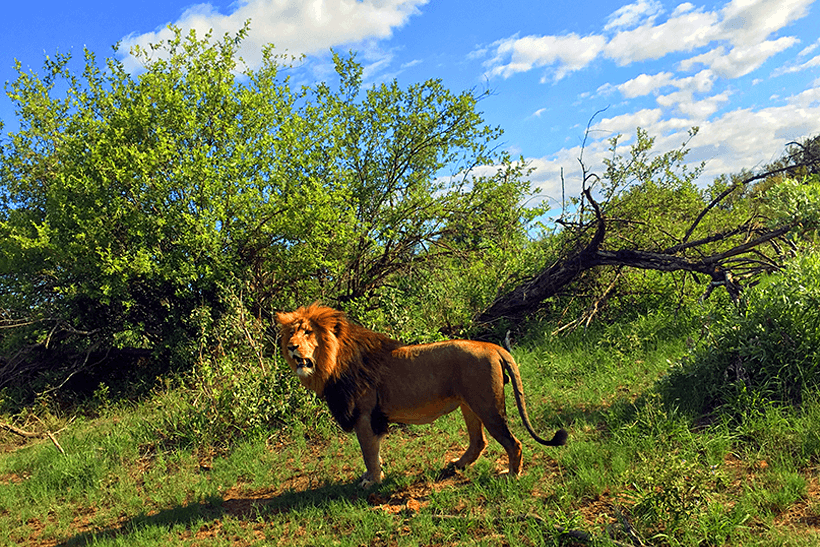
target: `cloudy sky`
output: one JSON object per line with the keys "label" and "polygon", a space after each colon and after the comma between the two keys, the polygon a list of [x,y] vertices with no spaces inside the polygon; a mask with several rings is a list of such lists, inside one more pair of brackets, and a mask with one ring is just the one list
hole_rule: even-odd
{"label": "cloudy sky", "polygon": [[[15,58],[27,69],[39,70],[46,54],[71,52],[79,59],[85,46],[102,57],[112,54],[111,45],[121,41],[122,49],[166,38],[168,23],[221,35],[235,32],[250,18],[252,30],[242,55],[250,65],[258,62],[262,45],[272,42],[279,51],[308,55],[297,76],[306,83],[330,78],[329,49],[357,51],[369,84],[396,78],[403,85],[438,77],[453,91],[490,88],[493,96],[479,103],[487,121],[506,130],[501,145],[538,167],[533,180],[546,197],[560,197],[560,170],[571,180],[588,123],[592,132],[583,158],[594,170],[609,137],[619,133],[631,137],[640,126],[656,137],[658,151],[679,147],[692,125],[700,127],[689,158],[707,162],[704,185],[717,175],[760,166],[780,156],[787,142],[820,134],[820,4],[812,0],[625,1],[523,0],[484,3],[432,0],[217,0],[207,3],[174,0],[39,2],[13,1],[0,9],[0,81],[13,80]],[[16,125],[13,106],[4,95],[0,100],[0,116],[9,132]]]}

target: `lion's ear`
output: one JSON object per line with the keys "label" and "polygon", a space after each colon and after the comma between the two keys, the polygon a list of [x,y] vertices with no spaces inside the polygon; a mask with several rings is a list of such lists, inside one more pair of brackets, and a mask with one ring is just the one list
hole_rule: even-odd
{"label": "lion's ear", "polygon": [[332,329],[333,334],[338,338],[344,337],[347,326],[344,316],[340,316],[336,317]]}
{"label": "lion's ear", "polygon": [[275,320],[280,326],[284,326],[292,322],[292,313],[275,312]]}

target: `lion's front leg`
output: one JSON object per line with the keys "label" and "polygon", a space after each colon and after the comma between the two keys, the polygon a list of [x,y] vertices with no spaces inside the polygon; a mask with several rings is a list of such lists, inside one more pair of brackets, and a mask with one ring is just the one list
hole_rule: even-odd
{"label": "lion's front leg", "polygon": [[369,416],[361,416],[355,426],[355,431],[361,448],[367,471],[362,475],[359,486],[363,488],[368,488],[373,485],[381,483],[384,475],[382,471],[382,464],[380,456],[380,444],[382,436],[376,435],[373,430]]}

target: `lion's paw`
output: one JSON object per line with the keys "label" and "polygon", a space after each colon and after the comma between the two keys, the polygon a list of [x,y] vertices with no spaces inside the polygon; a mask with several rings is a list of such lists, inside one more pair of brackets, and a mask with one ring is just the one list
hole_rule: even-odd
{"label": "lion's paw", "polygon": [[505,469],[498,472],[497,476],[502,479],[516,479],[520,477],[521,471],[516,472],[512,472],[508,469]]}
{"label": "lion's paw", "polygon": [[378,479],[373,479],[368,471],[361,476],[359,484],[359,488],[367,489],[377,484],[381,483],[385,473],[380,473]]}

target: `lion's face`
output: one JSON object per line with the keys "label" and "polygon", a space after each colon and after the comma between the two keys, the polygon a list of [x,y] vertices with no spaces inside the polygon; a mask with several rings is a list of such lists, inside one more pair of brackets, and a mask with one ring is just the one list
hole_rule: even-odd
{"label": "lion's face", "polygon": [[283,333],[283,347],[290,358],[288,361],[291,367],[300,378],[306,378],[315,373],[319,350],[319,339],[309,321],[302,319],[288,325]]}
{"label": "lion's face", "polygon": [[316,304],[285,313],[276,313],[275,318],[281,329],[281,348],[286,361],[305,386],[320,395],[324,392],[325,383],[340,372],[337,360],[339,348],[339,339],[336,334],[340,329],[340,324],[344,316],[341,312]]}

